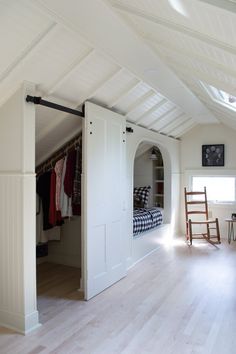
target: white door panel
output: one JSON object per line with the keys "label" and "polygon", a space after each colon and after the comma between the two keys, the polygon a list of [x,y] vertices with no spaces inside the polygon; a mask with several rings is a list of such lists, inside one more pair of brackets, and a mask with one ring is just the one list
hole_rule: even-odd
{"label": "white door panel", "polygon": [[85,297],[87,300],[96,295],[126,275],[125,246],[125,212],[123,207],[125,202],[125,132],[126,126],[124,117],[91,103],[86,103],[85,108],[85,120],[84,129],[83,148],[84,198],[84,211],[83,220],[84,224],[83,228],[84,232],[84,275]]}

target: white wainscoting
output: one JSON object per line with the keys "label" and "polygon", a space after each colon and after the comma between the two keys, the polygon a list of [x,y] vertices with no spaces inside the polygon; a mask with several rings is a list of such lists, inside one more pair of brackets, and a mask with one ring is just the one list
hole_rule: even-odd
{"label": "white wainscoting", "polygon": [[35,219],[30,217],[32,210],[30,210],[31,203],[35,195],[35,175],[23,175],[4,172],[0,174],[0,251],[0,324],[18,330],[24,334],[38,326],[38,312],[36,308],[36,292],[31,290],[36,289],[35,285],[36,281],[35,266],[35,252],[29,254],[26,250],[35,249]]}

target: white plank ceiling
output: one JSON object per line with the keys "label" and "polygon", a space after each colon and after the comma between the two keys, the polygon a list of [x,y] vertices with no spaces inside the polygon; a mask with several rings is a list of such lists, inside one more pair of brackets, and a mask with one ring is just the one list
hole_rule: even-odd
{"label": "white plank ceiling", "polygon": [[[236,114],[218,103],[212,100],[199,82],[214,86],[235,96],[236,92],[236,1],[228,0],[157,0],[110,0],[109,2],[112,7],[137,33],[142,39],[173,71],[188,87],[212,112],[218,121],[236,129]],[[172,133],[175,137],[177,133],[184,134],[185,121],[182,125],[174,130],[161,130],[165,134]]]}
{"label": "white plank ceiling", "polygon": [[[197,124],[221,122],[236,129],[236,115],[213,101],[198,82],[203,81],[236,96],[236,14],[221,7],[214,6],[203,0],[66,0],[0,0],[0,39],[1,45],[0,68],[0,105],[10,96],[24,80],[36,83],[38,94],[45,99],[73,107],[80,107],[87,99],[126,115],[127,121],[178,139]],[[81,129],[81,119],[44,108],[37,108],[36,131],[37,153],[37,162],[41,161],[47,156],[49,151],[58,147],[67,139]],[[112,24],[109,31],[107,25],[109,20]],[[176,10],[173,6],[173,2],[179,6]],[[129,40],[133,39],[132,49]],[[137,56],[138,51],[143,54]]]}

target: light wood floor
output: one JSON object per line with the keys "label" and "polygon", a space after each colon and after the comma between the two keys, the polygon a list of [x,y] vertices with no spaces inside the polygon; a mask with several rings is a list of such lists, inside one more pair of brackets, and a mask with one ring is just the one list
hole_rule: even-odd
{"label": "light wood floor", "polygon": [[39,279],[39,300],[40,320],[44,325],[26,337],[5,329],[0,329],[0,354],[43,354],[48,353],[59,354],[96,353],[111,354],[115,353],[132,354],[152,353],[159,354],[185,354],[196,353],[232,354],[236,353],[236,241],[229,245],[225,242],[217,248],[202,241],[195,241],[193,247],[189,248],[181,239],[170,246],[160,245],[159,250],[148,257],[130,270],[127,277],[88,302],[79,300],[79,294],[74,290],[77,286],[77,270],[62,267],[49,269],[47,265],[43,265]]}

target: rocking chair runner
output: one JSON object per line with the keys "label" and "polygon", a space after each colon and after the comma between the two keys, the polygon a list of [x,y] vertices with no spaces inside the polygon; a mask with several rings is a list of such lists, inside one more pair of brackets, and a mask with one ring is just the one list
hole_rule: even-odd
{"label": "rocking chair runner", "polygon": [[[204,187],[204,192],[187,192],[186,188],[184,188],[185,200],[185,206],[186,228],[186,237],[192,246],[192,239],[204,239],[208,241],[208,242],[212,244],[216,243],[216,242],[220,244],[220,234],[218,218],[211,220],[208,219],[208,207],[207,200],[206,187]],[[206,229],[206,232],[197,233],[193,233],[193,225],[205,225]],[[203,215],[203,220],[192,220],[189,216],[194,214],[199,216],[199,214]],[[202,200],[192,200],[192,196],[197,196],[195,195],[202,196]],[[218,239],[215,243],[212,239]],[[213,230],[215,230],[215,234],[212,234]],[[196,206],[199,209],[195,209]]]}

